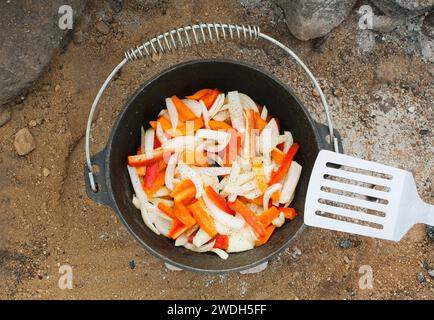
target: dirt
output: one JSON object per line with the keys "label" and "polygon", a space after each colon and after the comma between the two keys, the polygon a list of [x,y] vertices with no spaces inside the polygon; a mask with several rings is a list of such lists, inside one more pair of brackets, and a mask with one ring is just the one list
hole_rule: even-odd
{"label": "dirt", "polygon": [[[413,172],[421,198],[433,203],[433,66],[414,56],[407,55],[400,45],[386,36],[377,40],[373,51],[361,54],[357,49],[357,17],[353,14],[323,42],[299,42],[289,35],[279,9],[264,2],[258,7],[241,6],[237,1],[206,0],[202,1],[164,1],[156,6],[143,1],[125,1],[122,9],[111,10],[110,4],[117,1],[93,1],[78,22],[75,32],[80,41],[73,41],[57,55],[21,105],[14,106],[11,121],[0,129],[0,245],[0,299],[93,299],[97,298],[144,299],[193,299],[235,298],[252,299],[434,299],[434,281],[426,271],[434,266],[434,240],[427,237],[424,226],[418,224],[399,244],[310,228],[306,230],[293,246],[271,261],[265,270],[256,274],[207,275],[188,272],[169,271],[160,260],[153,257],[134,241],[117,219],[112,211],[89,200],[85,194],[83,173],[85,124],[92,101],[105,78],[123,57],[123,51],[150,37],[168,29],[199,21],[221,21],[260,25],[264,33],[270,34],[292,48],[306,63],[318,78],[330,101],[334,121],[343,138],[346,153],[404,168]],[[286,57],[284,53],[262,42],[242,44],[227,42],[178,52],[129,64],[110,86],[102,101],[93,129],[92,148],[94,152],[103,148],[117,114],[130,95],[149,77],[178,62],[205,57],[223,57],[240,60],[261,67],[290,85],[317,119],[324,122],[319,102],[305,76]],[[18,156],[13,145],[15,132],[27,126],[36,140],[36,149],[26,156]],[[66,264],[73,267],[73,289],[59,289],[59,267]],[[373,289],[364,289],[358,285],[364,266],[369,266],[373,273]],[[105,20],[110,30],[107,36],[98,32],[95,25],[101,17],[110,17]],[[348,238],[352,244],[344,249],[338,244]],[[425,275],[426,281],[420,284],[417,278],[419,271]]]}

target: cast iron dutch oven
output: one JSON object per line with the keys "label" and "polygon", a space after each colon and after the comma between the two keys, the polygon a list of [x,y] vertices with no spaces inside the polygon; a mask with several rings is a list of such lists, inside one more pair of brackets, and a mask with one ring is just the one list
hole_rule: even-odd
{"label": "cast iron dutch oven", "polygon": [[[255,67],[235,61],[215,59],[191,61],[174,66],[162,72],[145,83],[129,100],[120,114],[113,128],[108,142],[105,148],[93,157],[92,162],[99,167],[99,173],[95,176],[99,191],[93,193],[86,178],[86,188],[88,196],[97,202],[111,207],[128,230],[141,245],[151,253],[172,265],[186,270],[219,273],[244,270],[253,267],[270,259],[288,246],[303,230],[303,210],[310,174],[318,152],[322,149],[333,150],[326,137],[329,133],[328,127],[313,120],[303,105],[289,88],[274,77]],[[283,130],[290,130],[294,139],[301,147],[295,160],[304,166],[292,205],[299,214],[297,218],[281,227],[277,231],[265,245],[246,252],[230,254],[228,260],[223,260],[213,253],[196,253],[181,247],[175,247],[173,241],[155,234],[144,225],[139,211],[132,204],[133,190],[126,167],[128,155],[135,154],[140,141],[140,128],[156,118],[163,106],[165,97],[173,95],[184,96],[206,87],[219,89],[224,92],[237,90],[248,95],[259,104],[266,105],[271,115],[277,117]],[[85,177],[88,172],[85,166]],[[339,140],[339,134],[335,132]]]}

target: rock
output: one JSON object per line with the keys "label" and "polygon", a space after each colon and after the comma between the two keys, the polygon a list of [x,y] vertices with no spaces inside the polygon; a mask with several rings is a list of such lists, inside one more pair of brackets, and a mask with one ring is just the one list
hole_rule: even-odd
{"label": "rock", "polygon": [[136,266],[135,261],[133,260],[131,260],[128,264],[131,269],[134,270]]}
{"label": "rock", "polygon": [[56,91],[54,92],[58,92],[60,89],[61,88],[59,84],[56,85],[54,90]]}
{"label": "rock", "polygon": [[434,0],[383,0],[381,1],[371,1],[371,3],[385,13],[390,16],[415,16],[419,14],[424,12],[428,12],[430,9],[434,7]]}
{"label": "rock", "polygon": [[434,269],[430,269],[427,271],[429,276],[432,278],[434,278]]}
{"label": "rock", "polygon": [[345,240],[341,240],[339,243],[340,248],[344,249],[348,249],[352,247],[353,247],[353,242],[349,239],[343,239]]}
{"label": "rock", "polygon": [[416,277],[418,282],[420,283],[424,283],[426,280],[424,274],[422,272],[418,272]]}
{"label": "rock", "polygon": [[357,0],[332,0],[328,1],[310,0],[295,0],[291,1],[281,0],[275,0],[285,13],[286,18],[286,22],[291,33],[300,40],[308,40],[324,36],[329,33],[332,29],[338,26],[347,16],[355,4]]}
{"label": "rock", "polygon": [[30,120],[28,124],[30,127],[36,127],[37,125],[37,121],[35,120]]}
{"label": "rock", "polygon": [[406,110],[410,113],[414,113],[415,111],[415,107],[413,106],[410,107]]}
{"label": "rock", "polygon": [[11,112],[10,107],[5,105],[6,106],[0,106],[0,127],[1,127],[9,122],[11,118]]}
{"label": "rock", "polygon": [[35,141],[31,133],[30,132],[27,128],[22,128],[24,129],[21,129],[16,133],[14,142],[14,146],[18,154],[18,155],[23,156],[28,154],[36,148]]}
{"label": "rock", "polygon": [[44,177],[48,177],[50,174],[50,170],[47,168],[43,168],[43,175]]}
{"label": "rock", "polygon": [[[58,12],[60,7],[65,4],[65,0],[41,0],[37,1],[2,1],[0,13],[0,30],[8,30],[8,32],[0,32],[0,41],[1,45],[0,56],[0,105],[14,101],[20,95],[26,91],[33,81],[37,79],[56,51],[62,44],[64,37],[70,30],[63,30],[58,27],[58,23],[61,16]],[[73,21],[77,21],[88,0],[72,0],[67,2],[73,8]]]}
{"label": "rock", "polygon": [[434,226],[427,226],[427,227],[426,231],[429,238],[434,239]]}
{"label": "rock", "polygon": [[98,32],[104,35],[106,35],[110,33],[110,29],[108,25],[103,21],[98,21],[95,25],[96,28]]}

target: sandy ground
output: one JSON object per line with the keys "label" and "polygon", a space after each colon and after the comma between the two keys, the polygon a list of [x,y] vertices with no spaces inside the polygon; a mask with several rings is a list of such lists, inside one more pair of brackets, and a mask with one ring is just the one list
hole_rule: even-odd
{"label": "sandy ground", "polygon": [[[332,106],[334,121],[344,140],[344,146],[347,153],[405,168],[413,172],[422,198],[428,202],[433,200],[433,117],[432,66],[416,57],[405,55],[399,44],[386,38],[378,41],[372,53],[358,54],[356,42],[356,19],[353,15],[322,44],[296,41],[287,34],[286,27],[277,9],[265,5],[261,8],[245,8],[235,1],[166,1],[156,7],[128,4],[118,13],[113,13],[109,34],[104,36],[97,32],[94,25],[98,18],[107,16],[108,6],[102,1],[95,1],[79,21],[83,39],[77,38],[58,54],[22,104],[14,107],[12,120],[0,130],[0,298],[13,299],[93,299],[97,298],[170,299],[256,298],[273,299],[434,299],[434,281],[425,270],[434,267],[434,241],[426,236],[424,226],[415,226],[400,244],[308,228],[294,245],[270,262],[266,270],[257,274],[208,275],[168,271],[163,263],[150,255],[132,239],[110,209],[96,204],[86,197],[82,170],[84,161],[84,131],[90,105],[105,77],[120,60],[125,49],[167,29],[202,20],[259,24],[262,29],[293,48],[319,78]],[[203,57],[224,57],[240,60],[262,67],[292,86],[317,120],[325,121],[318,102],[304,76],[280,51],[260,42],[242,45],[230,43],[182,51],[151,60],[138,61],[127,66],[105,95],[94,125],[93,150],[98,151],[104,146],[113,122],[129,95],[149,77],[178,62]],[[19,157],[13,147],[14,133],[27,126],[36,139],[37,147],[29,156]],[[58,288],[59,266],[67,263],[73,267],[73,290],[62,290]],[[373,267],[373,289],[359,289],[359,268],[365,265]],[[343,239],[351,239],[352,247],[345,249],[338,246]],[[426,277],[422,284],[415,278],[420,271]],[[49,169],[50,174],[44,177],[43,168]]]}

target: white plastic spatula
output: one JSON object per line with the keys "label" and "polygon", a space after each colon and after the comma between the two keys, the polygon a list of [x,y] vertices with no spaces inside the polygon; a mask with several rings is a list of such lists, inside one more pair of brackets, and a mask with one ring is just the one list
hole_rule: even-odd
{"label": "white plastic spatula", "polygon": [[323,150],[318,155],[310,179],[306,200],[304,216],[305,224],[312,226],[366,236],[396,241],[400,240],[414,224],[419,223],[434,225],[434,206],[423,202],[418,195],[414,179],[411,173],[400,169],[329,151]]}

